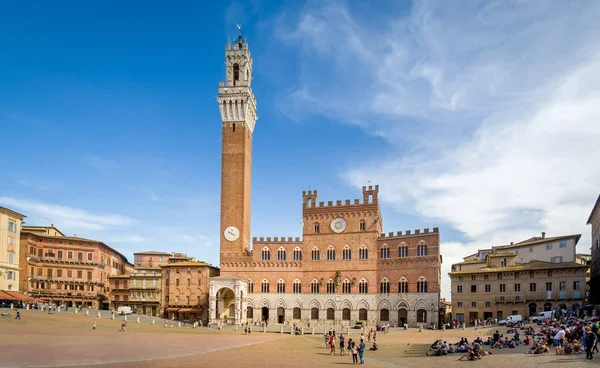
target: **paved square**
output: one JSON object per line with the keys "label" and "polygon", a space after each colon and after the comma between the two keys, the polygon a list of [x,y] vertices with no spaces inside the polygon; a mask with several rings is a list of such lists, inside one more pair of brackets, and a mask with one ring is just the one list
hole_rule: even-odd
{"label": "paved square", "polygon": [[[176,367],[219,366],[238,367],[286,367],[303,366],[312,367],[352,365],[351,356],[330,356],[321,335],[292,336],[288,334],[253,332],[250,336],[238,331],[219,331],[212,329],[168,328],[158,325],[129,322],[126,334],[119,331],[121,321],[69,313],[48,314],[40,311],[22,311],[22,320],[6,317],[0,318],[0,367]],[[425,367],[433,364],[448,367],[462,367],[476,365],[480,367],[491,367],[511,365],[517,367],[548,365],[554,367],[598,367],[600,359],[591,362],[585,361],[584,354],[561,356],[553,354],[525,355],[523,346],[513,349],[492,349],[493,354],[475,362],[457,361],[461,354],[453,354],[441,357],[427,357],[428,346],[437,338],[443,338],[455,343],[462,335],[472,340],[478,336],[484,337],[491,334],[492,329],[477,330],[429,331],[419,332],[413,329],[408,331],[398,330],[388,334],[378,333],[377,338],[380,349],[376,352],[365,351],[366,365],[373,367]],[[359,334],[352,333],[346,338],[359,339]],[[97,331],[91,330],[93,322],[97,322]]]}

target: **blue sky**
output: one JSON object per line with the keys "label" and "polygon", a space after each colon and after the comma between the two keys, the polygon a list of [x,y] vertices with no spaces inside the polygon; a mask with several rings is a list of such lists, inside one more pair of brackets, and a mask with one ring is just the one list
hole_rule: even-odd
{"label": "blue sky", "polygon": [[385,232],[439,226],[443,243],[443,296],[449,296],[447,273],[450,264],[481,247],[521,240],[545,231],[551,236],[582,232],[580,251],[589,252],[589,228],[584,224],[599,192],[600,166],[594,164],[600,152],[600,36],[600,4],[594,1],[400,2],[396,4],[349,1],[155,2],[121,1],[85,2],[55,1],[0,4],[0,123],[2,134],[0,204],[27,214],[27,224],[54,224],[66,233],[103,240],[129,256],[143,250],[181,251],[218,265],[218,227],[220,164],[220,118],[216,101],[218,82],[224,79],[223,58],[228,35],[235,36],[237,22],[246,30],[254,62],[253,89],[258,101],[259,119],[254,133],[252,219],[252,236],[300,236],[301,190],[318,189],[321,201],[359,198],[361,185],[380,184]]}

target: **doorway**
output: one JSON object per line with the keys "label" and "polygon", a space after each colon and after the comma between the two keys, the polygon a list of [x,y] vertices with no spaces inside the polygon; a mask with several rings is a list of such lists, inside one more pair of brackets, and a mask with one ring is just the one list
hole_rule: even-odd
{"label": "doorway", "polygon": [[262,307],[262,321],[268,321],[269,317],[269,308],[267,307]]}
{"label": "doorway", "polygon": [[407,320],[407,309],[403,308],[402,308],[398,310],[398,318],[399,326],[403,327],[406,324]]}
{"label": "doorway", "polygon": [[285,309],[282,307],[278,307],[277,310],[277,320],[279,324],[283,324],[285,321]]}
{"label": "doorway", "polygon": [[529,317],[530,317],[536,314],[537,310],[537,304],[535,303],[530,303],[529,306]]}

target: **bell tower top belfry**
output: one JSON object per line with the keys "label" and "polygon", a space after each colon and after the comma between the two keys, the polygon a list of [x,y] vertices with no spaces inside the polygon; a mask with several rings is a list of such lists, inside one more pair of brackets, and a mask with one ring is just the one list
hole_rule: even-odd
{"label": "bell tower top belfry", "polygon": [[251,245],[250,228],[252,145],[253,132],[257,118],[256,113],[256,102],[251,88],[252,74],[252,60],[248,46],[244,36],[240,35],[233,42],[226,45],[225,52],[225,63],[226,77],[225,82],[219,82],[219,92],[217,98],[222,120],[221,204],[220,211],[220,253],[221,275],[228,274],[226,262],[241,261],[251,257],[250,250]]}
{"label": "bell tower top belfry", "polygon": [[252,60],[248,45],[244,36],[240,35],[234,39],[234,41],[226,45],[225,55],[226,81],[219,83],[219,94],[217,98],[220,107],[222,122],[243,122],[252,133],[257,119],[256,112],[256,101],[251,89],[252,75]]}

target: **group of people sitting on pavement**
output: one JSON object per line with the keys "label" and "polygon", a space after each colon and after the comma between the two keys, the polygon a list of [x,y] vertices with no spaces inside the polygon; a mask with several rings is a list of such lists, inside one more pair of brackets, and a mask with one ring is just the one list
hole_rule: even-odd
{"label": "group of people sitting on pavement", "polygon": [[430,348],[434,352],[427,352],[426,356],[438,356],[456,353],[465,353],[457,360],[475,360],[492,353],[483,349],[482,347],[483,343],[480,339],[476,340],[469,344],[468,339],[463,337],[460,341],[450,345],[447,341],[438,340],[432,344]]}

